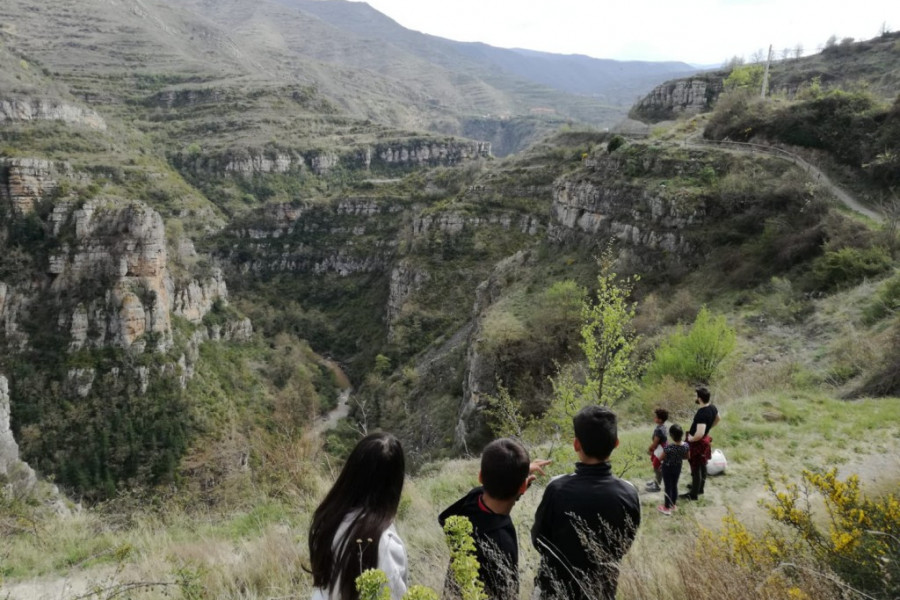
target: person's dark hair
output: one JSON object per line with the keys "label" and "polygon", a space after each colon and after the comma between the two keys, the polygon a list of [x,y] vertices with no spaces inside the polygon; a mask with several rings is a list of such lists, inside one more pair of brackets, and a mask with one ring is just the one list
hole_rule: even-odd
{"label": "person's dark hair", "polygon": [[[375,433],[367,436],[357,443],[344,465],[338,478],[313,515],[308,538],[313,586],[325,589],[338,587],[339,597],[343,600],[358,600],[355,579],[366,569],[377,568],[379,543],[382,533],[389,527],[397,512],[405,475],[405,461],[402,446],[394,436],[388,433]],[[348,516],[352,518],[341,540],[335,540],[337,531]]]}
{"label": "person's dark hair", "polygon": [[617,439],[617,419],[615,413],[606,408],[598,406],[587,406],[579,411],[573,418],[573,424],[575,436],[579,441],[583,452],[590,457],[597,459],[605,459],[610,455],[615,447]]}
{"label": "person's dark hair", "polygon": [[493,441],[486,446],[482,452],[481,459],[481,468],[482,482],[484,489],[490,496],[499,500],[508,500],[516,497],[529,472],[530,459],[527,451],[520,442],[510,438],[502,438]]}
{"label": "person's dark hair", "polygon": [[666,409],[662,408],[656,408],[654,411],[655,416],[663,422],[667,421],[670,413]]}
{"label": "person's dark hair", "polygon": [[698,398],[700,398],[703,404],[709,403],[711,396],[709,390],[705,387],[701,386],[696,388],[696,393]]}
{"label": "person's dark hair", "polygon": [[673,441],[678,442],[682,442],[684,432],[682,427],[677,424],[673,424],[669,429],[669,435]]}

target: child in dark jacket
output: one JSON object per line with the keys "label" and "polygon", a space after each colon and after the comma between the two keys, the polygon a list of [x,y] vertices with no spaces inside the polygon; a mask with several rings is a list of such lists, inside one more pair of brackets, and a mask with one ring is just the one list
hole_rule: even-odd
{"label": "child in dark jacket", "polygon": [[678,483],[683,463],[688,457],[688,444],[682,441],[684,433],[682,427],[674,423],[669,429],[669,442],[665,444],[662,462],[662,474],[664,485],[664,504],[656,508],[663,514],[669,516],[676,507],[676,503],[678,496]]}
{"label": "child in dark jacket", "polygon": [[[439,515],[441,527],[450,516],[458,515],[467,517],[473,525],[473,534],[479,566],[479,578],[484,584],[486,594],[490,600],[504,600],[518,597],[519,586],[518,575],[518,547],[516,530],[510,517],[512,508],[534,478],[533,472],[543,473],[543,468],[551,461],[537,460],[530,464],[528,451],[517,441],[510,438],[502,438],[489,443],[482,453],[479,480],[482,485],[473,489]],[[449,572],[444,590],[444,598],[460,597]]]}

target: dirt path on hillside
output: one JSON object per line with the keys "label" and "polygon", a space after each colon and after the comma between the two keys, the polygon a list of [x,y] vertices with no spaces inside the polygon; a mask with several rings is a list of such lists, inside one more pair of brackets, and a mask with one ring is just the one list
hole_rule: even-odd
{"label": "dirt path on hillside", "polygon": [[339,421],[349,415],[349,401],[351,393],[351,388],[346,388],[340,392],[337,406],[328,413],[317,420],[312,428],[313,433],[320,436],[337,425]]}
{"label": "dirt path on hillside", "polygon": [[788,161],[804,169],[811,179],[828,190],[843,204],[851,210],[867,217],[880,224],[884,222],[883,216],[876,212],[866,207],[846,191],[830,180],[819,168],[797,155],[779,148],[756,143],[705,140],[696,135],[687,138],[684,142],[686,146],[705,148],[715,147],[746,154],[763,154]]}
{"label": "dirt path on hillside", "polygon": [[0,598],[7,600],[69,600],[87,595],[97,587],[104,588],[104,581],[114,576],[114,568],[97,568],[86,571],[80,571],[71,573],[62,578],[49,576],[0,585]]}
{"label": "dirt path on hillside", "polygon": [[318,357],[317,362],[331,371],[339,388],[341,389],[336,407],[326,414],[318,418],[311,428],[314,435],[321,435],[327,431],[335,427],[339,421],[349,415],[349,403],[352,390],[351,383],[348,377],[339,364],[332,360],[322,357]]}

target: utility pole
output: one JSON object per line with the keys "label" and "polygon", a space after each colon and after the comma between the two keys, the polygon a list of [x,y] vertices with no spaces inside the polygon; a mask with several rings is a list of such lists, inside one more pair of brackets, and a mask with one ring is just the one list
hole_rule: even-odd
{"label": "utility pole", "polygon": [[768,50],[764,74],[762,82],[761,97],[764,101],[768,92],[768,83],[770,66],[772,59],[773,53],[773,49],[771,43]]}

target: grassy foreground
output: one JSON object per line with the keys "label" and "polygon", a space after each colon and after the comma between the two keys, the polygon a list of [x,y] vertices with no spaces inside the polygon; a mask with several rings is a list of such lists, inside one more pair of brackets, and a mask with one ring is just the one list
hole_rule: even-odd
{"label": "grassy foreground", "polygon": [[[316,440],[294,448],[290,460],[306,465],[290,474],[294,479],[276,494],[250,485],[235,485],[235,496],[213,508],[181,501],[176,491],[153,507],[136,506],[124,500],[65,516],[50,516],[37,506],[4,507],[0,553],[3,598],[20,599],[94,597],[277,598],[308,598],[311,580],[302,567],[307,564],[306,533],[310,514],[325,491],[336,467]],[[684,506],[671,519],[655,512],[661,494],[642,493],[643,521],[635,545],[623,565],[619,598],[687,598],[683,565],[665,548],[688,549],[696,546],[701,529],[720,531],[730,511],[750,529],[761,529],[769,520],[759,502],[769,496],[764,486],[764,459],[775,473],[797,482],[799,470],[837,467],[841,477],[859,473],[864,493],[873,497],[895,490],[900,479],[900,460],[892,450],[900,434],[900,398],[841,401],[820,392],[787,389],[729,399],[725,388],[717,400],[723,414],[713,447],[723,448],[729,461],[727,474],[710,480],[705,500]],[[448,556],[435,516],[476,483],[477,459],[432,463],[407,480],[397,526],[408,547],[412,582],[441,589]],[[652,472],[642,455],[652,427],[634,424],[620,431],[621,445],[615,454],[614,467],[641,489]],[[530,597],[537,556],[527,537],[545,482],[537,482],[512,512],[520,537],[522,597]],[[575,457],[566,440],[532,449],[534,456],[554,455],[551,473],[566,473]],[[821,512],[814,497],[813,512]]]}

